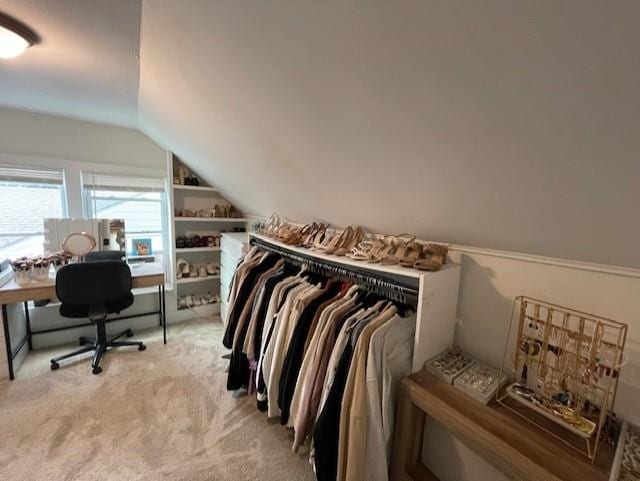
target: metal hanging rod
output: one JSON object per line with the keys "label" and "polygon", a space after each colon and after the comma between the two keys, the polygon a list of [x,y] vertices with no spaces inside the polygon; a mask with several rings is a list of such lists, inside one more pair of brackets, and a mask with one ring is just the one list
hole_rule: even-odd
{"label": "metal hanging rod", "polygon": [[285,248],[275,245],[253,236],[250,240],[250,244],[279,255],[293,263],[300,265],[306,265],[311,272],[322,274],[361,285],[370,291],[393,300],[409,304],[417,302],[418,294],[417,289],[403,284],[397,280],[387,277],[382,274],[359,268],[316,258],[310,255],[290,251]]}

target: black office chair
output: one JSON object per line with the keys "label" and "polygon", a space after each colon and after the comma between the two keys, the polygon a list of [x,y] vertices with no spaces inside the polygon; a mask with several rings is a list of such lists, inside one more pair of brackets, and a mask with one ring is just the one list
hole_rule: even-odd
{"label": "black office chair", "polygon": [[56,277],[56,294],[61,303],[60,314],[68,318],[88,318],[97,327],[97,338],[81,337],[79,341],[82,348],[66,355],[51,359],[51,370],[59,369],[59,361],[95,350],[92,366],[92,374],[99,374],[102,370],[99,363],[109,347],[138,346],[138,351],[143,351],[147,348],[142,342],[118,341],[123,336],[132,337],[133,333],[129,328],[108,340],[106,336],[106,321],[108,314],[118,313],[132,305],[133,301],[131,272],[127,264],[120,261],[98,261],[66,265],[60,268]]}
{"label": "black office chair", "polygon": [[123,261],[124,257],[124,253],[122,251],[112,250],[108,250],[106,251],[93,251],[88,253],[84,256],[85,262],[89,262],[102,261],[110,260]]}

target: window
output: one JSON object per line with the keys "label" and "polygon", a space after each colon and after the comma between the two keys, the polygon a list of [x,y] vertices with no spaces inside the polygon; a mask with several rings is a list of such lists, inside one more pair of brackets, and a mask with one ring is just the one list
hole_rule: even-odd
{"label": "window", "polygon": [[[84,199],[84,211],[86,217],[95,218],[124,219],[128,258],[132,260],[154,260],[164,265],[168,242],[166,223],[167,216],[166,205],[165,182],[163,178],[147,178],[82,172]],[[151,248],[150,252],[144,252],[144,245],[150,243]]]}
{"label": "window", "polygon": [[65,217],[67,213],[65,200],[64,179],[62,170],[44,169],[16,166],[0,165],[0,261],[8,258],[13,259],[19,257],[43,254],[44,231],[43,219]]}

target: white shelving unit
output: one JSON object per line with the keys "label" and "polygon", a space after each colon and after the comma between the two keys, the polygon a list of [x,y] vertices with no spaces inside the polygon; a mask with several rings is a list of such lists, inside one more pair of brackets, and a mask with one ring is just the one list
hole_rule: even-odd
{"label": "white shelving unit", "polygon": [[222,224],[244,224],[249,220],[246,218],[227,218],[205,217],[175,217],[175,222],[210,222]]}
{"label": "white shelving unit", "polygon": [[187,190],[191,191],[212,192],[218,192],[218,189],[214,188],[215,187],[204,186],[182,185],[178,185],[174,184],[173,187],[174,190]]}
{"label": "white shelving unit", "polygon": [[[173,239],[172,271],[174,272],[174,282],[177,298],[191,294],[198,296],[213,293],[220,296],[220,275],[212,275],[204,277],[197,277],[177,278],[175,273],[177,259],[181,258],[193,265],[214,263],[219,267],[221,262],[221,246],[205,247],[191,247],[179,248],[175,247],[177,237],[188,237],[192,235],[207,236],[213,235],[217,237],[226,232],[233,231],[237,228],[246,228],[247,218],[193,217],[184,217],[176,216],[176,210],[190,210],[195,211],[214,208],[216,204],[230,204],[221,195],[217,187],[209,185],[186,185],[174,183],[171,190],[171,223]],[[179,177],[178,170],[181,166],[191,169],[173,154],[168,157],[168,166],[169,172],[173,172],[174,178]],[[220,303],[198,306],[197,311],[204,315],[213,315],[220,312]],[[202,178],[197,176],[202,184]]]}
{"label": "white shelving unit", "polygon": [[177,285],[178,284],[189,284],[203,282],[207,282],[211,280],[217,279],[221,279],[219,275],[208,275],[210,276],[202,277],[198,277],[180,278],[176,280]]}
{"label": "white shelving unit", "polygon": [[177,248],[175,249],[176,253],[181,253],[179,254],[185,253],[185,254],[189,253],[206,252],[216,252],[221,250],[221,248],[219,247],[198,247],[194,248]]}
{"label": "white shelving unit", "polygon": [[248,250],[249,246],[248,242],[249,238],[247,233],[226,233],[222,235],[221,244],[222,253],[221,256],[221,267],[220,271],[221,277],[221,300],[220,313],[222,318],[225,319],[227,311],[227,301],[229,293],[231,281],[236,267],[239,260]]}

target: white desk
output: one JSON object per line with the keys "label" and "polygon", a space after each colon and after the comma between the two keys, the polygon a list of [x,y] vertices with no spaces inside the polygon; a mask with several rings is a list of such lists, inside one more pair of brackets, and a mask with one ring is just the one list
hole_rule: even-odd
{"label": "white desk", "polygon": [[[15,376],[13,366],[13,361],[26,342],[30,351],[32,348],[32,337],[35,335],[92,325],[90,322],[48,329],[43,329],[35,331],[31,329],[28,305],[29,301],[56,299],[55,286],[55,279],[51,277],[47,281],[39,282],[33,282],[26,286],[19,286],[14,279],[0,288],[0,301],[2,312],[5,342],[7,352],[8,368],[10,380],[14,380]],[[158,314],[160,324],[163,328],[163,340],[165,344],[167,340],[166,333],[165,277],[164,271],[161,265],[156,263],[130,264],[133,288],[158,287],[158,310],[154,311],[108,319],[107,322]],[[24,303],[26,334],[24,338],[23,337],[13,349],[10,336],[7,304]]]}

